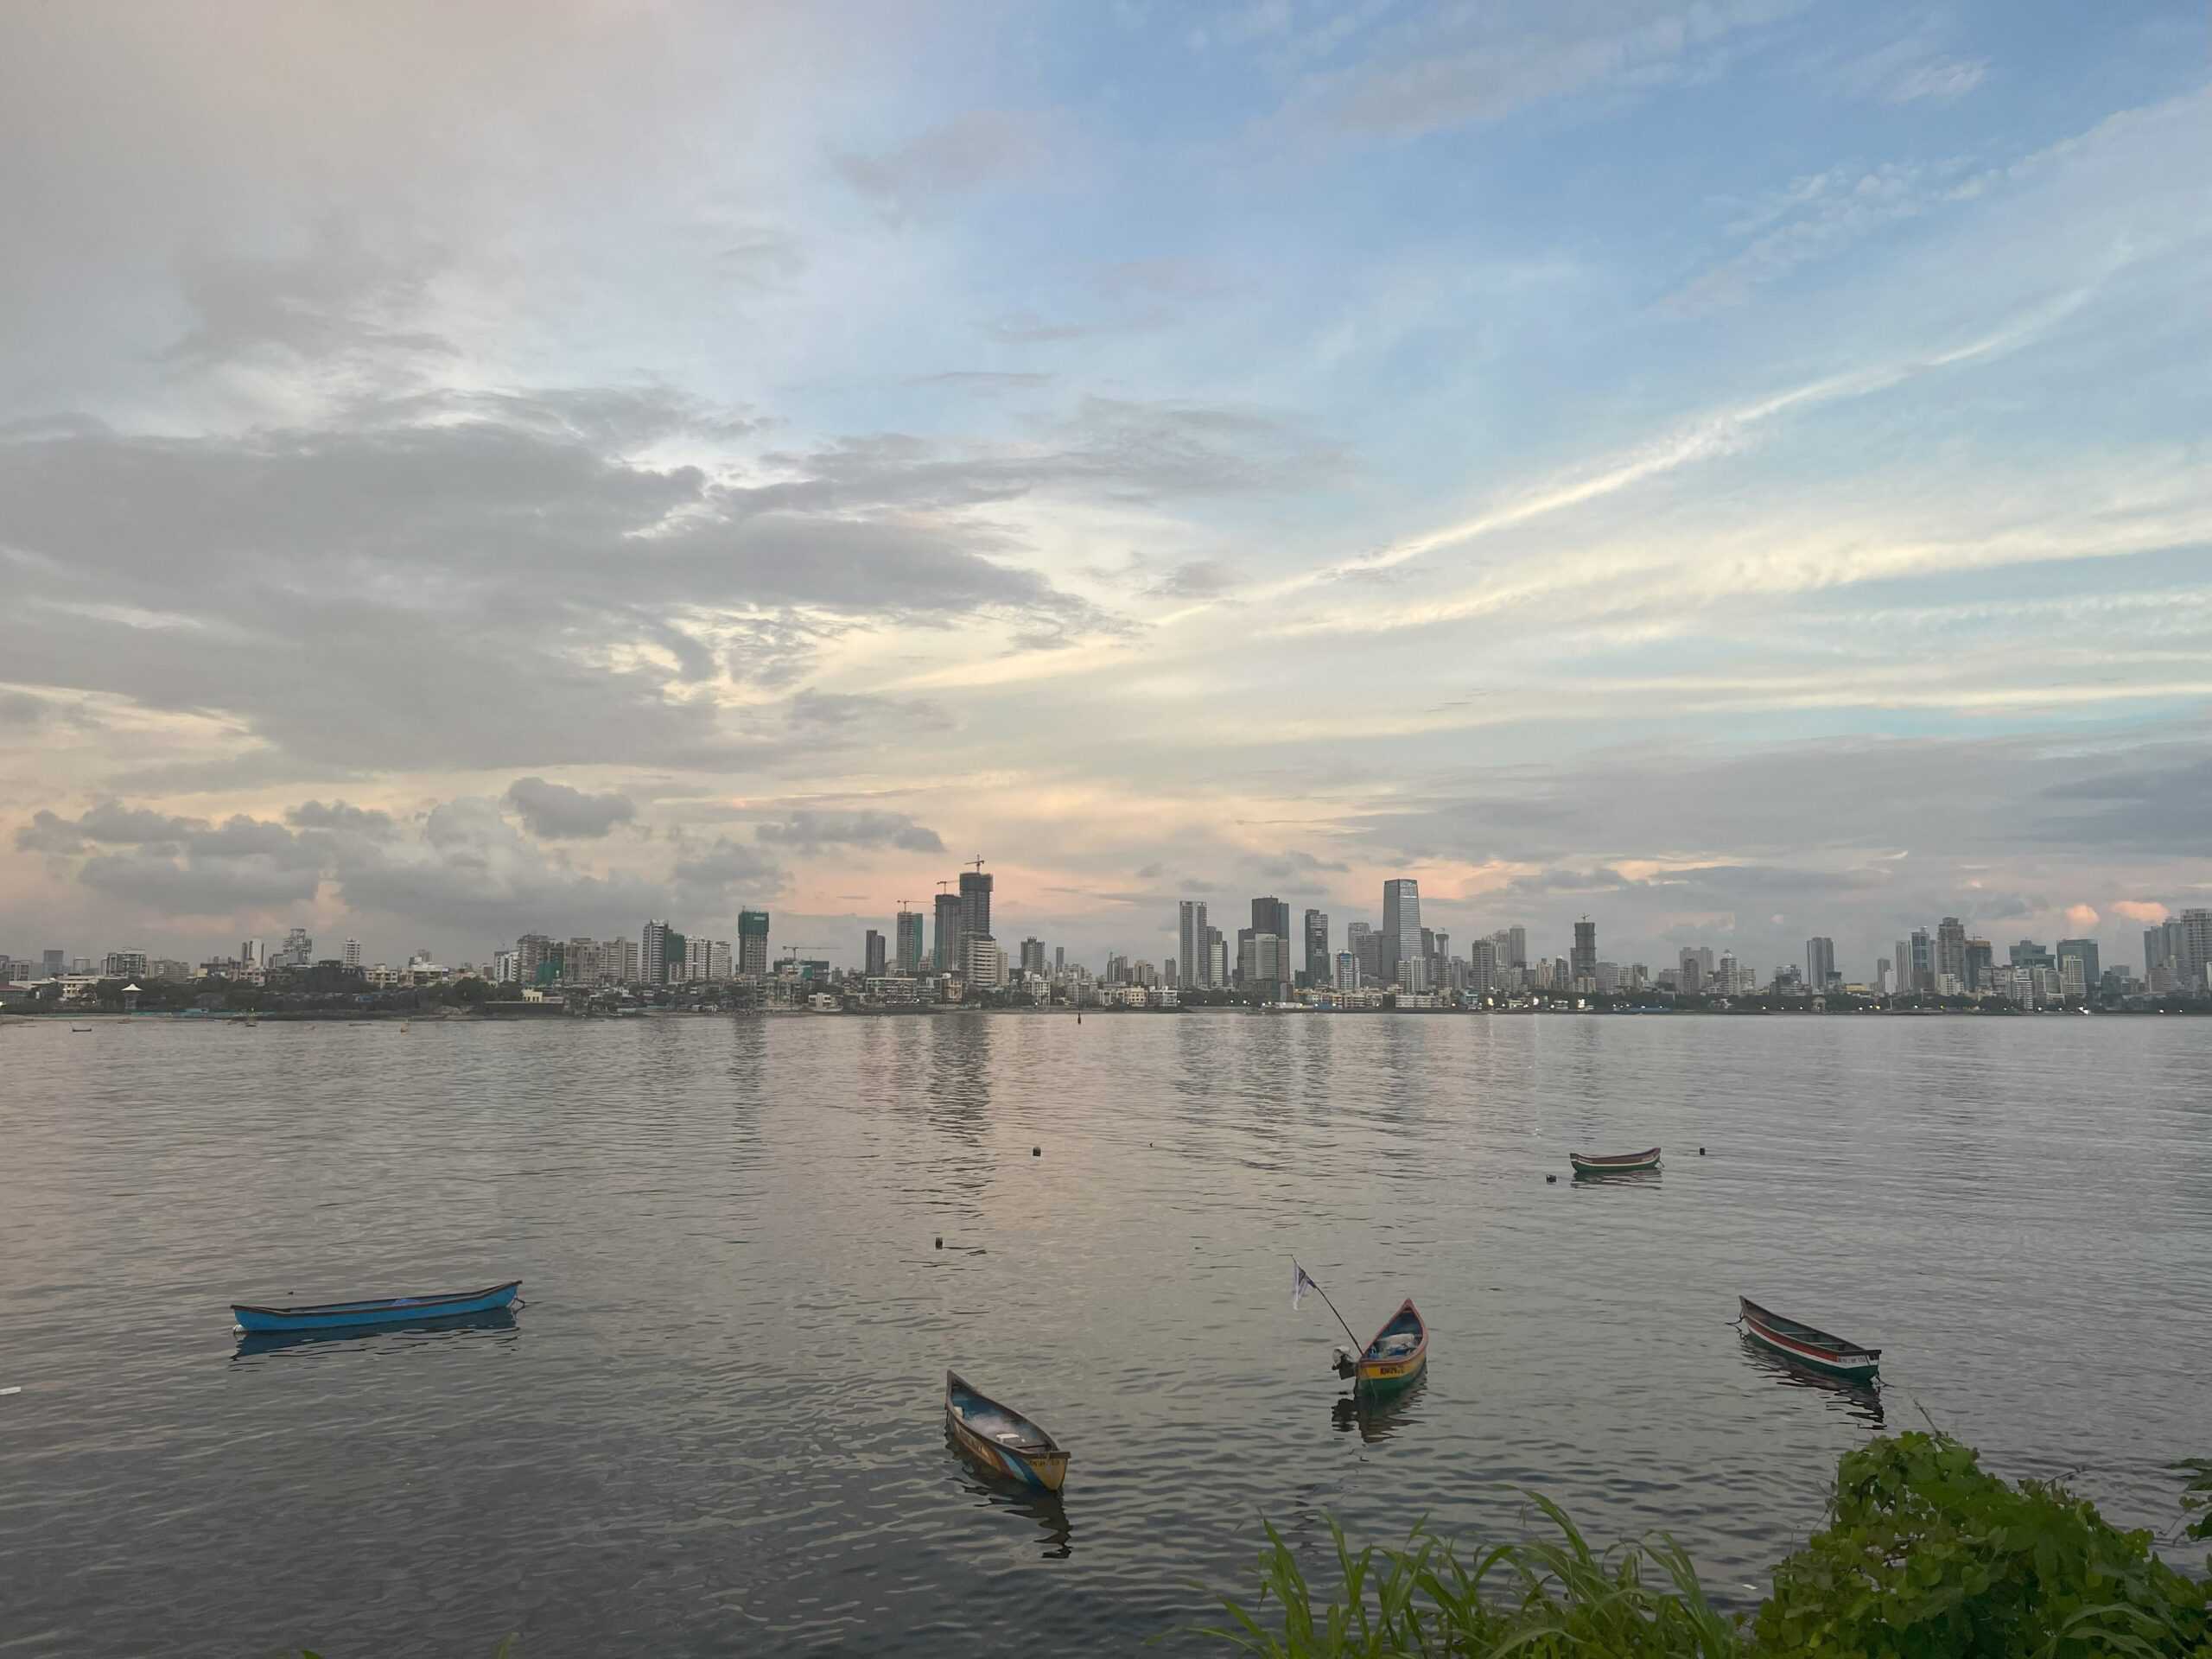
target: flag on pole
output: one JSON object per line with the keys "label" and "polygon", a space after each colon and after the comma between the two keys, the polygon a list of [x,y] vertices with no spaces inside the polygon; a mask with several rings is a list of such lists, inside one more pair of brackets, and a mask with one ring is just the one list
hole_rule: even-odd
{"label": "flag on pole", "polygon": [[1318,1291],[1319,1287],[1294,1259],[1294,1279],[1291,1300],[1292,1310],[1296,1311],[1300,1308],[1303,1295],[1309,1290]]}

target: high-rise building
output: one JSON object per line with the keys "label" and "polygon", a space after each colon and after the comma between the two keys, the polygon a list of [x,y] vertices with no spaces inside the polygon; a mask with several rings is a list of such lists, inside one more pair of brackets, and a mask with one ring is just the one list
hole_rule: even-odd
{"label": "high-rise building", "polygon": [[991,912],[994,877],[973,868],[961,873],[958,881],[961,906],[961,929],[963,936],[973,935],[994,938]]}
{"label": "high-rise building", "polygon": [[1328,986],[1333,980],[1330,947],[1330,925],[1327,912],[1310,907],[1303,914],[1305,964],[1309,986],[1318,988]]}
{"label": "high-rise building", "polygon": [[1358,965],[1361,984],[1372,987],[1385,983],[1382,968],[1382,937],[1371,925],[1363,922],[1353,922],[1347,926],[1347,949],[1354,957]]}
{"label": "high-rise building", "polygon": [[742,910],[740,913],[735,969],[739,976],[765,978],[768,973],[770,915],[766,911]]}
{"label": "high-rise building", "polygon": [[1968,938],[1965,946],[1966,969],[1965,984],[1968,995],[1980,995],[1993,988],[1992,978],[1994,962],[1993,944],[1986,938]]}
{"label": "high-rise building", "polygon": [[925,955],[925,923],[920,912],[902,908],[895,915],[894,926],[896,972],[901,976],[912,976],[920,972]]}
{"label": "high-rise building", "polygon": [[1526,925],[1514,925],[1505,930],[1508,948],[1505,965],[1515,968],[1524,968],[1529,965]]}
{"label": "high-rise building", "polygon": [[2178,920],[2179,944],[2176,976],[2182,988],[2194,995],[2203,995],[2212,982],[2212,908],[2185,908]]}
{"label": "high-rise building", "polygon": [[1571,968],[1572,977],[1578,982],[1586,978],[1594,979],[1598,957],[1595,924],[1586,917],[1573,924]]}
{"label": "high-rise building", "polygon": [[1966,955],[1966,933],[1962,922],[1957,917],[1944,917],[1939,924],[1936,938],[1936,972],[1939,979],[1948,976],[1961,988],[1967,982]]}
{"label": "high-rise building", "polygon": [[1877,995],[1886,995],[1889,991],[1888,979],[1892,967],[1892,959],[1885,957],[1878,958],[1874,982],[1874,990]]}
{"label": "high-rise building", "polygon": [[2031,939],[2023,938],[2008,948],[2009,961],[2016,967],[2056,966],[2056,956],[2038,943]]}
{"label": "high-rise building", "polygon": [[702,983],[710,979],[711,941],[704,937],[687,937],[684,941],[683,976],[687,982]]}
{"label": "high-rise building", "polygon": [[941,891],[934,897],[934,935],[932,966],[939,973],[960,972],[962,966],[960,946],[962,935],[963,902],[959,893]]}
{"label": "high-rise building", "polygon": [[[45,947],[42,950],[42,976],[50,979],[59,977],[63,974],[66,960],[66,949]],[[257,949],[257,941],[247,941],[241,948],[241,960],[251,965],[257,965],[257,956],[252,953]]]}
{"label": "high-rise building", "polygon": [[1178,918],[1178,958],[1180,988],[1190,988],[1204,982],[1205,967],[1201,960],[1205,950],[1207,925],[1205,902],[1186,899],[1179,901]]}
{"label": "high-rise building", "polygon": [[[1251,931],[1255,933],[1272,933],[1287,945],[1294,938],[1290,925],[1290,910],[1287,903],[1272,896],[1254,899],[1251,902]],[[1290,976],[1287,973],[1282,976],[1287,980]]]}
{"label": "high-rise building", "polygon": [[1337,953],[1334,963],[1334,982],[1336,988],[1346,990],[1359,988],[1359,971],[1357,957],[1348,950]]}
{"label": "high-rise building", "polygon": [[1910,994],[1914,988],[1909,940],[1900,938],[1894,945],[1893,966],[1894,971],[1893,995]]}
{"label": "high-rise building", "polygon": [[1065,946],[1055,946],[1053,951],[1053,978],[1058,979],[1065,977]]}
{"label": "high-rise building", "polygon": [[341,963],[349,969],[356,969],[361,966],[361,945],[357,938],[349,938],[344,940],[341,949]]}
{"label": "high-rise building", "polygon": [[1383,885],[1383,912],[1381,938],[1380,978],[1384,984],[1396,982],[1402,956],[1409,947],[1417,951],[1421,927],[1418,883],[1414,878],[1387,879]]}
{"label": "high-rise building", "polygon": [[1834,945],[1831,937],[1815,936],[1806,940],[1806,976],[1808,988],[1815,994],[1823,993],[1836,973]]}
{"label": "high-rise building", "polygon": [[1229,981],[1228,943],[1219,928],[1209,927],[1207,931],[1208,969],[1205,983],[1209,988],[1218,988],[1225,987]]}
{"label": "high-rise building", "polygon": [[2173,989],[2174,924],[2170,921],[2146,929],[2144,932],[2144,979],[2146,986],[2153,994],[2162,994]]}
{"label": "high-rise building", "polygon": [[1020,968],[1025,976],[1033,974],[1042,979],[1046,973],[1046,946],[1040,939],[1032,937],[1024,939],[1020,945]]}
{"label": "high-rise building", "polygon": [[148,955],[143,951],[127,950],[106,953],[102,969],[105,976],[112,977],[140,977],[148,974]]}
{"label": "high-rise building", "polygon": [[516,946],[518,982],[525,986],[535,986],[545,982],[549,969],[558,961],[556,944],[546,935],[530,933],[520,937]]}
{"label": "high-rise building", "polygon": [[[650,919],[643,926],[640,941],[639,982],[649,985],[667,983],[666,961],[669,925],[665,920]],[[530,982],[528,964],[525,959],[521,971],[524,982]],[[526,957],[527,952],[518,944],[518,950]]]}
{"label": "high-rise building", "polygon": [[1006,965],[1004,954],[1000,946],[988,934],[963,933],[962,973],[970,986],[997,987],[1006,982]]}
{"label": "high-rise building", "polygon": [[716,982],[727,982],[732,977],[734,964],[734,955],[730,941],[712,941],[709,945],[708,958],[708,978]]}
{"label": "high-rise building", "polygon": [[1682,993],[1691,995],[1701,994],[1706,988],[1706,981],[1710,976],[1710,969],[1707,965],[1710,952],[1700,955],[1699,949],[1683,948],[1679,954],[1677,987]]}
{"label": "high-rise building", "polygon": [[887,963],[887,941],[880,930],[870,928],[864,932],[863,971],[868,977],[879,978],[886,976]]}
{"label": "high-rise building", "polygon": [[1494,938],[1478,938],[1471,948],[1468,986],[1470,995],[1478,997],[1488,997],[1498,990],[1499,948]]}
{"label": "high-rise building", "polygon": [[1281,936],[1255,929],[1239,931],[1239,974],[1244,991],[1262,1001],[1280,1001],[1285,999],[1290,971],[1287,943]]}
{"label": "high-rise building", "polygon": [[1910,982],[1907,988],[1917,994],[1932,994],[1936,989],[1936,963],[1932,939],[1927,931],[1923,928],[1914,930],[1909,937],[1910,963]]}

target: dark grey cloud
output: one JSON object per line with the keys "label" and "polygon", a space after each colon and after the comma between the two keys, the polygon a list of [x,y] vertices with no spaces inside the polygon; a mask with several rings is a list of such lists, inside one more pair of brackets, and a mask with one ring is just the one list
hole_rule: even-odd
{"label": "dark grey cloud", "polygon": [[329,802],[310,799],[286,810],[286,822],[297,828],[344,831],[382,839],[397,832],[397,823],[391,815],[381,810],[359,808],[340,799]]}
{"label": "dark grey cloud", "polygon": [[[612,761],[723,768],[789,760],[788,734],[722,711],[713,696],[672,697],[636,649],[664,651],[696,684],[729,667],[760,683],[790,683],[823,642],[854,626],[952,626],[986,613],[1076,624],[1090,609],[1034,573],[978,551],[992,537],[925,510],[933,496],[950,509],[1033,487],[1036,478],[960,477],[957,457],[920,480],[892,443],[823,458],[828,475],[781,493],[727,487],[690,467],[655,467],[610,457],[599,445],[698,416],[639,392],[473,398],[474,415],[176,440],[82,429],[0,442],[0,574],[18,600],[0,620],[0,643],[21,677],[61,687],[90,683],[159,709],[226,713],[247,727],[256,747],[226,760],[189,762],[238,783],[337,776],[364,767],[543,766]],[[125,607],[155,620],[150,626],[118,620]]]}
{"label": "dark grey cloud", "polygon": [[804,855],[830,847],[890,847],[907,851],[941,852],[945,849],[938,833],[916,823],[909,815],[875,810],[842,810],[803,809],[780,819],[762,823],[755,832],[761,842],[788,847]]}
{"label": "dark grey cloud", "polygon": [[732,899],[757,899],[781,888],[786,875],[774,859],[753,844],[723,836],[707,847],[679,856],[672,872],[676,886],[691,904],[726,902]]}
{"label": "dark grey cloud", "polygon": [[516,779],[505,797],[531,832],[542,839],[586,839],[603,836],[637,817],[634,802],[618,791],[592,794],[533,775]]}
{"label": "dark grey cloud", "polygon": [[1215,598],[1232,589],[1239,582],[1239,572],[1222,560],[1209,558],[1181,562],[1147,585],[1144,590],[1147,596],[1165,599],[1192,600]]}
{"label": "dark grey cloud", "polygon": [[452,344],[435,334],[405,326],[404,320],[420,313],[438,262],[427,249],[401,259],[366,245],[343,216],[333,214],[320,221],[308,245],[295,254],[270,258],[193,249],[178,262],[178,287],[195,321],[166,353],[171,363],[200,368],[247,364],[274,353],[308,361],[351,355],[379,359],[388,372],[394,358],[438,357],[451,353]]}
{"label": "dark grey cloud", "polygon": [[1290,880],[1322,873],[1344,873],[1351,867],[1342,861],[1324,860],[1300,849],[1287,849],[1274,855],[1247,860],[1248,865],[1257,875],[1274,880]]}

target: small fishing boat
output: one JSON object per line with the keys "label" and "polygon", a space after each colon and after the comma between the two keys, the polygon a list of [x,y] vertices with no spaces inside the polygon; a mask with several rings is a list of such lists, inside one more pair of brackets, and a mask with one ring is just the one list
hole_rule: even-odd
{"label": "small fishing boat", "polygon": [[1424,1374],[1428,1334],[1425,1322],[1410,1299],[1407,1299],[1355,1362],[1341,1361],[1338,1372],[1353,1376],[1355,1396],[1363,1392],[1373,1395],[1394,1393],[1412,1384]]}
{"label": "small fishing boat", "polygon": [[1641,1152],[1617,1154],[1599,1155],[1570,1152],[1570,1162],[1576,1176],[1599,1176],[1645,1172],[1659,1168],[1662,1148],[1656,1147]]}
{"label": "small fishing boat", "polygon": [[945,1417],[948,1433],[957,1449],[987,1471],[1004,1475],[1028,1487],[1048,1492],[1061,1491],[1070,1456],[1046,1430],[1022,1414],[981,1394],[949,1370],[945,1380]]}
{"label": "small fishing boat", "polygon": [[478,1290],[282,1307],[233,1305],[232,1309],[237,1326],[245,1332],[294,1332],[389,1324],[486,1313],[511,1306],[518,1295],[519,1280]]}
{"label": "small fishing boat", "polygon": [[1857,1381],[1867,1381],[1878,1376],[1881,1349],[1865,1347],[1813,1326],[1778,1315],[1739,1295],[1740,1319],[1746,1333],[1763,1346],[1785,1357],[1830,1376]]}

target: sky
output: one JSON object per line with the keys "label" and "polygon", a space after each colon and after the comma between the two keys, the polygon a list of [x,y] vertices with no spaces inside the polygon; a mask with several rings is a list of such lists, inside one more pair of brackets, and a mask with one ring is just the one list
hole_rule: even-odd
{"label": "sky", "polygon": [[1160,959],[1188,897],[1232,932],[1261,893],[1379,925],[1383,879],[1417,877],[1427,922],[1463,941],[1515,923],[1548,956],[1590,915],[1603,958],[1666,963],[1691,943],[1777,965],[1828,935],[1847,977],[1945,914],[1993,938],[2092,937],[2139,969],[2143,925],[2212,899],[2212,82],[2205,6],[1599,0],[1011,5],[10,3],[0,16],[0,950],[213,956],[297,924],[381,959],[481,960],[523,931],[635,937],[646,917],[728,938],[740,907],[769,907],[774,943],[856,963],[861,934],[982,857],[1001,937]]}

